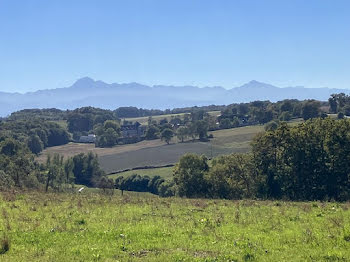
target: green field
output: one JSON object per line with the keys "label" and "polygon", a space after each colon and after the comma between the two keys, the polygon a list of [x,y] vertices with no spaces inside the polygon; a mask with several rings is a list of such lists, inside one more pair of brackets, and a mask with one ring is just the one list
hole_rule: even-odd
{"label": "green field", "polygon": [[119,176],[128,177],[134,174],[140,175],[142,176],[146,176],[146,175],[150,177],[157,176],[159,176],[166,179],[172,179],[173,175],[173,167],[164,167],[162,168],[140,169],[135,170],[131,170],[110,175],[108,177],[114,180]]}
{"label": "green field", "polygon": [[[39,162],[44,162],[48,154],[58,153],[66,157],[71,157],[79,153],[95,152],[98,155],[101,166],[107,174],[137,167],[154,166],[162,166],[178,162],[179,158],[186,153],[190,153],[203,154],[210,158],[225,154],[247,152],[250,150],[250,144],[254,136],[258,133],[264,130],[263,124],[262,125],[249,126],[229,129],[220,130],[209,132],[215,137],[206,142],[197,142],[188,141],[184,143],[179,143],[175,137],[169,146],[164,142],[160,140],[142,141],[138,143],[118,146],[111,148],[95,148],[95,146],[90,144],[85,144],[71,143],[66,145],[48,148],[38,157]],[[294,126],[302,120],[298,119],[291,122]]]}
{"label": "green field", "polygon": [[204,154],[209,158],[224,154],[228,154],[236,152],[248,152],[250,149],[250,143],[253,137],[259,132],[264,131],[263,126],[249,126],[245,127],[221,130],[211,132],[215,137],[208,142],[193,142],[189,141],[184,143],[173,143],[169,145],[164,144],[152,147],[140,148],[138,150],[121,152],[120,153],[101,155],[99,159],[101,166],[107,173],[138,167],[151,166],[161,166],[178,162],[179,158],[186,153]]}
{"label": "green field", "polygon": [[208,133],[211,133],[215,137],[208,142],[197,142],[188,141],[184,143],[179,143],[176,139],[169,145],[159,140],[143,141],[138,143],[118,146],[111,148],[95,148],[94,145],[88,144],[71,143],[69,144],[45,149],[38,158],[39,162],[44,162],[48,154],[57,153],[66,157],[71,157],[79,153],[83,153],[92,152],[97,154],[102,168],[108,173],[139,167],[150,166],[163,166],[169,164],[175,164],[181,156],[187,153],[205,154],[209,158],[224,154],[229,154],[235,152],[248,152],[250,149],[250,143],[252,139],[258,132],[262,132],[264,129],[262,125],[251,126],[213,131]]}
{"label": "green field", "polygon": [[24,193],[20,194],[2,193],[0,204],[1,211],[0,220],[0,261],[149,261],[348,261],[350,257],[350,203],[342,203],[253,201],[251,200],[235,201],[170,198],[160,198],[147,194],[133,194],[126,192],[122,197],[118,192],[112,196],[86,192],[81,194],[57,193]]}

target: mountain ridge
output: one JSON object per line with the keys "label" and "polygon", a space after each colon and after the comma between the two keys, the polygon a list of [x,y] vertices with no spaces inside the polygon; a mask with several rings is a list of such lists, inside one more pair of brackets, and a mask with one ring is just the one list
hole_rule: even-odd
{"label": "mountain ridge", "polygon": [[302,86],[292,87],[279,87],[269,84],[253,80],[240,86],[228,89],[218,86],[213,86],[199,87],[188,85],[183,86],[165,85],[155,85],[151,86],[140,84],[135,82],[127,83],[113,83],[109,84],[100,80],[95,80],[89,77],[85,77],[78,79],[72,86],[53,89],[39,90],[22,94],[18,93],[0,92],[0,116],[5,116],[15,111],[31,108],[47,108],[72,109],[83,106],[93,106],[108,109],[113,109],[123,106],[133,106],[151,109],[162,109],[180,107],[197,106],[201,106],[213,104],[227,104],[244,102],[248,102],[256,100],[269,100],[273,102],[285,99],[297,99],[301,100],[308,99],[327,100],[331,94],[340,92],[349,93],[350,90],[342,89],[320,88],[307,88]]}

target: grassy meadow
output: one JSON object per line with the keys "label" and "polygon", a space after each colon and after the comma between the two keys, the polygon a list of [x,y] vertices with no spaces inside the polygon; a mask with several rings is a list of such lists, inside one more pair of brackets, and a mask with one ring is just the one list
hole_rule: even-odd
{"label": "grassy meadow", "polygon": [[142,141],[138,143],[125,145],[121,145],[110,148],[97,148],[93,145],[89,144],[72,143],[60,146],[52,147],[45,149],[38,158],[39,162],[44,162],[48,154],[58,153],[66,157],[71,157],[79,153],[86,153],[90,151],[95,153],[99,156],[99,160],[102,168],[108,173],[139,167],[148,166],[161,166],[176,163],[183,154],[190,153],[204,154],[209,158],[224,154],[229,154],[235,152],[248,152],[250,149],[250,143],[252,139],[258,132],[262,132],[264,129],[262,125],[258,125],[213,131],[208,133],[213,134],[214,138],[207,142],[193,141],[187,141],[181,144],[175,137],[170,145],[168,145],[159,139],[148,141]]}
{"label": "grassy meadow", "polygon": [[0,261],[348,261],[350,257],[350,203],[293,202],[244,200],[240,201],[169,198],[159,198],[150,194],[126,192],[122,196],[116,191],[114,195],[87,192],[81,194],[67,193],[2,193],[0,200]]}

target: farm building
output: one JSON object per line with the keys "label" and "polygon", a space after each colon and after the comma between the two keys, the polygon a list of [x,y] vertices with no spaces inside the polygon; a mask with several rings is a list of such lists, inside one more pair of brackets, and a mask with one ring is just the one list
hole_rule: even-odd
{"label": "farm building", "polygon": [[135,124],[125,124],[121,126],[121,129],[122,137],[140,137],[144,135],[146,130],[145,126],[140,126],[142,125],[138,122],[133,123]]}
{"label": "farm building", "polygon": [[96,139],[96,135],[92,134],[87,135],[89,136],[80,136],[79,141],[81,143],[95,143]]}
{"label": "farm building", "polygon": [[141,125],[139,122],[135,122],[134,124],[123,124],[121,127],[121,133],[122,137],[119,140],[120,142],[125,143],[132,143],[136,142],[141,141],[146,131],[146,127]]}

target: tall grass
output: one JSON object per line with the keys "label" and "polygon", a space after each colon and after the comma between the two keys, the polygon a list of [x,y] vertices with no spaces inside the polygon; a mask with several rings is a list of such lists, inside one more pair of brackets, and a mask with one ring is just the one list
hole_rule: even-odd
{"label": "tall grass", "polygon": [[350,203],[340,203],[264,201],[245,200],[239,201],[169,198],[160,198],[147,194],[125,192],[123,197],[119,194],[107,195],[87,192],[80,194],[56,193],[17,193],[12,197],[2,196],[0,200],[0,210],[4,210],[0,216],[0,247],[0,261],[347,261],[350,257]]}

